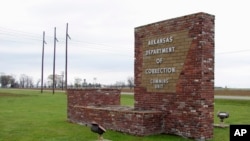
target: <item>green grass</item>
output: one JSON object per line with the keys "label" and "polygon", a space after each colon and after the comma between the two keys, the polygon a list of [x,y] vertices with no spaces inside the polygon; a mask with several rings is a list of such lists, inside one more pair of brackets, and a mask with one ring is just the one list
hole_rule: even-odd
{"label": "green grass", "polygon": [[[225,119],[225,123],[228,124],[250,124],[250,111],[249,113],[250,105],[250,101],[248,100],[230,100],[216,99],[215,102],[215,109],[214,111],[215,115],[214,119],[214,123],[218,123],[220,122],[219,118],[216,117],[216,113],[219,111],[222,111],[229,112],[229,118],[227,119]],[[225,129],[219,128],[214,128],[214,141],[229,141],[229,128],[223,128]]]}
{"label": "green grass", "polygon": [[[14,90],[8,89],[0,89],[0,141],[93,141],[97,139],[96,134],[92,133],[88,127],[70,123],[67,120],[67,98],[64,92],[57,92],[53,95],[51,91],[45,91],[42,95],[40,91],[30,90],[22,90],[18,89]],[[235,100],[218,100],[215,101],[215,123],[219,123],[219,119],[216,117],[216,113],[218,110],[222,111],[226,111],[230,113],[230,117],[224,121],[229,124],[250,124],[250,112],[248,112],[250,107],[250,101],[245,100],[243,101]],[[171,135],[157,135],[142,137],[138,137],[112,131],[106,132],[103,137],[115,141],[189,141],[189,139]],[[218,128],[214,128],[214,139],[211,141],[229,141],[229,128],[222,129]],[[133,106],[133,95],[122,95],[121,102],[122,105],[126,105]]]}
{"label": "green grass", "polygon": [[121,104],[121,105],[130,106],[134,106],[134,99],[133,95],[128,95],[124,94],[126,95],[121,95],[121,102],[120,100]]}

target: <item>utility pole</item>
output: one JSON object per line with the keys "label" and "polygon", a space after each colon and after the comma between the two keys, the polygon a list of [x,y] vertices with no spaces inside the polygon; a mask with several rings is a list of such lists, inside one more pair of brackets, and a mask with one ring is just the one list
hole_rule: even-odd
{"label": "utility pole", "polygon": [[43,93],[43,80],[44,66],[44,45],[46,44],[45,39],[45,31],[43,31],[43,39],[42,52],[42,65],[41,70],[42,68],[41,73],[41,93]]}
{"label": "utility pole", "polygon": [[53,93],[54,95],[55,87],[55,67],[56,53],[56,42],[58,42],[57,38],[56,37],[56,26],[54,29],[54,53],[53,66]]}
{"label": "utility pole", "polygon": [[71,39],[68,33],[68,22],[66,25],[66,45],[65,58],[65,90],[67,90],[67,71],[68,57],[68,39]]}

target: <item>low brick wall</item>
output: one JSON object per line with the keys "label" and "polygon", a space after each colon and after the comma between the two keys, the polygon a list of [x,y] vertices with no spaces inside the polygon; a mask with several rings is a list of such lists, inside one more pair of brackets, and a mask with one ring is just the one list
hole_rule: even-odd
{"label": "low brick wall", "polygon": [[67,90],[68,98],[68,106],[72,106],[76,105],[81,106],[106,105],[120,105],[120,90],[116,89],[69,89]]}
{"label": "low brick wall", "polygon": [[113,130],[140,136],[156,134],[163,133],[164,128],[163,119],[164,114],[160,111],[152,110],[135,111],[133,107],[120,106],[120,91],[115,89],[102,89],[96,90],[98,89],[75,90],[71,89],[67,90],[68,102],[68,121],[84,125],[89,126],[92,121],[94,121],[105,127],[107,129]]}
{"label": "low brick wall", "polygon": [[102,106],[101,107],[95,106],[76,106],[74,110],[78,111],[75,115],[73,119],[71,116],[71,122],[72,122],[89,126],[92,121],[94,121],[105,127],[107,129],[118,131],[129,134],[141,136],[155,134],[163,133],[162,128],[163,123],[162,118],[162,112],[158,111],[134,111],[133,109],[125,107],[117,106],[118,107]]}

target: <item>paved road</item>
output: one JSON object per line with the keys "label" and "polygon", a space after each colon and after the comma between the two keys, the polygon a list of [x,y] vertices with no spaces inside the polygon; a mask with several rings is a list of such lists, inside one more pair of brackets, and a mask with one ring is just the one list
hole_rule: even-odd
{"label": "paved road", "polygon": [[[250,100],[250,97],[248,96],[221,96],[217,95],[213,97],[215,97],[215,99],[231,99],[244,100]],[[135,93],[129,92],[122,92],[121,94],[129,95],[133,95]]]}
{"label": "paved road", "polygon": [[217,95],[216,94],[215,99],[231,99],[244,100],[250,100],[250,97],[248,96],[221,96]]}

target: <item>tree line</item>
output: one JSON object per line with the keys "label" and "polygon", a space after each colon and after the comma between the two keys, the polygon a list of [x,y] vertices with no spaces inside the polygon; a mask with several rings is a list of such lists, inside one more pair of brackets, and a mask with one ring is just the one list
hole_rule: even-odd
{"label": "tree line", "polygon": [[0,83],[2,88],[8,88],[6,87],[11,88],[31,88],[35,87],[35,85],[32,77],[24,74],[20,75],[19,80],[16,79],[15,75],[7,75],[3,73],[1,73],[0,78]]}
{"label": "tree line", "polygon": [[[41,85],[41,81],[40,79],[35,82],[34,82],[32,77],[25,74],[21,74],[18,79],[14,76],[16,75],[9,75],[2,73],[0,75],[0,86],[3,88],[39,88]],[[87,79],[82,79],[78,77],[74,79],[74,84],[70,84],[69,83],[68,88],[98,88],[102,87],[119,88],[129,87],[131,90],[134,86],[134,78],[132,77],[128,77],[127,79],[127,83],[124,81],[116,81],[114,84],[106,85],[105,86],[99,83],[94,82],[90,83],[85,80]],[[65,86],[64,79],[64,75],[61,75],[55,74],[55,83],[54,81],[55,88],[64,88]],[[53,76],[52,74],[47,77],[48,81],[45,83],[44,84],[44,88],[52,88],[53,84]]]}

